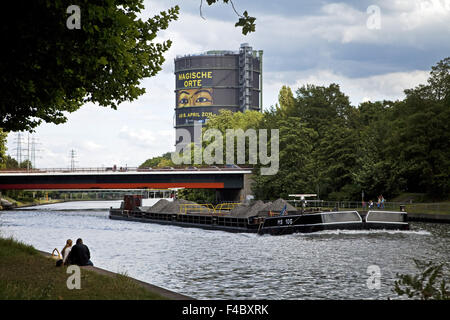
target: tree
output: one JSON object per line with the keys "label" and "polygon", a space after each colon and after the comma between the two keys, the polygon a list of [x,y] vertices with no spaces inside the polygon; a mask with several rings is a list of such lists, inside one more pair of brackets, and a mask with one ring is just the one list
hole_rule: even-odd
{"label": "tree", "polygon": [[331,84],[327,86],[306,85],[296,91],[294,107],[290,108],[291,112],[285,113],[289,116],[299,117],[304,122],[305,126],[317,133],[315,137],[311,142],[312,146],[311,152],[315,190],[322,198],[328,196],[336,200],[352,198],[360,191],[352,173],[354,172],[357,157],[356,152],[359,140],[355,117],[357,113],[355,109],[350,103],[349,98],[342,92],[338,84]]}
{"label": "tree", "polygon": [[218,129],[224,136],[227,129],[239,129],[246,130],[252,128],[257,128],[259,124],[263,117],[263,113],[256,111],[234,112],[226,109],[219,110],[219,114],[213,115],[209,118],[206,124],[203,129],[203,131],[210,129]]}
{"label": "tree", "polygon": [[363,190],[367,201],[381,194],[389,196],[397,195],[406,185],[406,180],[396,172],[395,165],[396,156],[392,157],[389,145],[389,138],[394,130],[393,125],[394,120],[393,111],[400,102],[382,101],[366,102],[360,104],[358,108],[357,120],[359,124],[357,131],[359,142],[354,152],[357,154],[355,168],[353,172],[355,182],[360,186],[361,192]]}
{"label": "tree", "polygon": [[312,141],[317,137],[317,133],[304,125],[299,117],[285,117],[280,110],[273,109],[266,112],[260,128],[267,129],[279,129],[279,171],[274,175],[261,175],[259,170],[260,164],[256,166],[254,181],[252,188],[256,198],[264,200],[273,200],[282,197],[287,198],[288,194],[300,192],[305,193],[313,192],[315,189],[311,152],[313,148]]}
{"label": "tree", "polygon": [[179,8],[174,7],[147,20],[143,20],[136,17],[144,7],[141,0],[94,1],[82,0],[77,2],[81,13],[80,29],[68,29],[69,21],[74,18],[65,12],[72,2],[63,0],[39,0],[24,4],[20,1],[14,2],[12,12],[21,12],[21,18],[2,23],[2,31],[9,48],[6,52],[5,62],[0,67],[0,83],[4,89],[0,99],[0,127],[7,131],[31,130],[44,121],[58,124],[67,121],[65,112],[73,112],[87,102],[97,103],[101,106],[116,108],[121,102],[134,100],[146,91],[139,86],[142,78],[153,76],[159,71],[164,60],[163,53],[168,50],[171,44],[170,40],[159,43],[153,42],[159,30],[167,28],[170,21],[177,19]]}
{"label": "tree", "polygon": [[171,154],[172,153],[168,152],[160,156],[155,157],[148,159],[138,167],[141,169],[146,168],[153,168],[158,167],[158,168],[166,166],[171,166],[173,165],[171,161]]}
{"label": "tree", "polygon": [[[432,68],[428,83],[405,91],[406,99],[399,101],[378,101],[361,103],[358,108],[351,105],[348,98],[336,84],[325,86],[307,85],[297,90],[295,97],[289,87],[283,86],[280,91],[278,104],[263,113],[255,112],[235,113],[223,111],[209,120],[203,130],[218,129],[223,136],[228,129],[257,129],[279,129],[279,171],[273,175],[260,175],[259,164],[255,165],[253,191],[257,198],[267,200],[287,196],[290,192],[318,193],[321,199],[346,200],[358,199],[363,190],[367,200],[382,194],[386,197],[392,197],[402,192],[426,192],[436,199],[448,197],[450,190],[450,128],[449,87],[450,59],[445,59]],[[202,152],[214,142],[204,140]],[[203,196],[200,192],[192,191],[190,196]],[[248,160],[249,144],[245,144]]]}
{"label": "tree", "polygon": [[[256,176],[253,190],[258,199],[271,199],[285,196],[291,192],[303,192],[318,193],[322,199],[344,200],[359,199],[363,190],[367,199],[382,194],[386,197],[392,197],[402,192],[426,192],[435,199],[447,198],[450,191],[450,113],[449,87],[450,58],[446,58],[433,67],[426,85],[421,85],[413,89],[405,90],[406,98],[401,101],[381,101],[361,103],[358,108],[351,105],[348,98],[336,84],[325,86],[306,85],[298,89],[294,98],[289,87],[283,86],[280,91],[278,104],[265,114],[258,128],[276,128],[280,130],[280,168],[275,176]],[[226,126],[232,124],[231,117],[215,124]]]}
{"label": "tree", "polygon": [[12,158],[10,155],[6,155],[4,162],[4,168],[9,169],[18,169],[19,167],[19,165],[16,159]]}
{"label": "tree", "polygon": [[344,125],[348,124],[349,117],[352,112],[352,107],[349,101],[349,97],[344,94],[340,89],[339,85],[332,83],[328,87],[324,86],[307,85],[300,88],[296,91],[295,106],[292,112],[287,114],[289,116],[297,116],[307,123],[307,125],[315,130],[322,136],[322,132],[332,123],[340,122]]}
{"label": "tree", "polygon": [[425,192],[437,199],[444,197],[450,192],[450,82],[450,58],[446,58],[433,67],[427,85],[420,85],[413,89],[405,90],[406,99],[396,104],[392,112],[392,128],[386,142],[386,152],[394,165],[395,176],[404,178],[407,182],[406,186],[409,192]]}
{"label": "tree", "polygon": [[343,126],[338,123],[330,123],[329,127],[324,131],[323,135],[313,153],[319,167],[320,189],[323,194],[327,194],[331,200],[340,200],[353,199],[362,191],[355,181],[353,173],[355,170],[357,158],[357,152],[359,141],[356,130]]}
{"label": "tree", "polygon": [[178,191],[178,198],[179,198],[198,203],[215,203],[216,190],[212,189],[182,189]]}
{"label": "tree", "polygon": [[405,94],[409,97],[414,95],[419,96],[423,99],[438,101],[443,101],[450,102],[450,56],[438,62],[434,67],[433,65],[430,74],[430,76],[427,81],[428,85],[420,85],[413,89],[409,89],[405,90]]}
{"label": "tree", "polygon": [[279,106],[277,103],[276,108],[279,108],[281,113],[285,115],[293,114],[295,106],[295,101],[291,88],[287,86],[282,86],[282,87],[279,93],[278,98]]}
{"label": "tree", "polygon": [[[204,134],[207,130],[214,129],[219,130],[223,138],[221,147],[223,156],[222,163],[227,163],[226,140],[227,129],[234,129],[236,130],[241,129],[244,133],[249,129],[258,129],[263,118],[263,113],[256,111],[234,112],[224,109],[219,111],[219,114],[211,116],[202,130]],[[245,138],[245,163],[248,164],[250,159],[249,154],[249,139]],[[203,139],[202,152],[204,152],[205,148],[216,141],[212,140]],[[233,158],[237,161],[236,157],[238,145],[237,138],[236,136],[234,140]]]}
{"label": "tree", "polygon": [[19,166],[19,168],[26,169],[33,169],[32,164],[30,160],[26,159],[27,160],[22,161]]}
{"label": "tree", "polygon": [[[9,12],[20,12],[20,19],[11,13],[2,23],[0,29],[4,43],[8,43],[8,50],[3,51],[3,60],[8,62],[0,64],[0,84],[2,91],[0,98],[0,127],[7,131],[31,130],[43,122],[59,124],[67,121],[66,115],[77,110],[85,103],[92,102],[104,107],[116,108],[121,102],[134,100],[146,91],[140,84],[143,78],[155,76],[159,72],[164,61],[163,55],[171,45],[171,40],[159,42],[155,41],[159,31],[167,28],[170,22],[177,19],[179,14],[179,7],[175,6],[146,20],[138,17],[144,7],[143,0],[114,0],[106,1],[80,0],[76,2],[76,8],[72,7],[73,2],[66,0],[50,0],[22,1],[13,1],[8,8]],[[254,19],[245,12],[236,26],[242,26],[244,34],[254,30]],[[219,0],[208,0],[210,6]]]}

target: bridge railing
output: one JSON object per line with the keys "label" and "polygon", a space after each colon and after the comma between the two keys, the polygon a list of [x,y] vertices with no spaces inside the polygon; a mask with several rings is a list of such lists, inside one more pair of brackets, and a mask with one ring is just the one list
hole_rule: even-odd
{"label": "bridge railing", "polygon": [[211,204],[180,204],[179,209],[179,213],[183,214],[196,213],[209,214],[214,213],[214,206]]}
{"label": "bridge railing", "polygon": [[215,206],[209,203],[203,204],[180,204],[179,209],[179,213],[184,214],[194,213],[223,215],[224,214],[230,214],[231,210],[237,206],[241,203],[232,203],[226,202],[228,203],[220,203]]}
{"label": "bridge railing", "polygon": [[214,211],[229,211],[233,210],[236,206],[240,205],[242,203],[230,202],[222,202],[224,203],[217,204],[214,209],[216,210]]}
{"label": "bridge railing", "polygon": [[[306,200],[306,207],[311,207],[315,208],[319,207],[325,209],[335,209],[339,210],[354,209],[365,210],[369,209],[369,204],[367,201],[363,203],[362,201],[336,201],[314,200]],[[377,210],[375,209],[394,210],[399,210],[400,206],[406,204],[403,202],[385,202],[378,207],[375,201],[371,209]],[[301,200],[288,200],[289,203],[298,208],[301,208],[302,204]]]}
{"label": "bridge railing", "polygon": [[241,167],[234,165],[232,166],[223,166],[193,167],[194,166],[186,167],[172,167],[154,168],[148,167],[144,168],[134,167],[98,167],[76,168],[50,168],[28,169],[24,168],[16,169],[0,169],[0,173],[68,173],[92,173],[99,172],[97,173],[106,172],[143,172],[166,171],[225,171],[248,170],[254,169],[250,167]]}
{"label": "bridge railing", "polygon": [[[307,208],[313,208],[345,210],[349,209],[360,210],[388,210],[399,211],[401,205],[409,213],[427,213],[446,214],[450,214],[450,203],[446,202],[436,203],[422,203],[400,202],[385,202],[380,206],[375,202],[373,203],[373,207],[369,208],[369,202],[353,201],[335,201],[313,200],[307,200],[306,205]],[[298,208],[301,208],[302,204],[300,200],[288,200],[289,203]]]}

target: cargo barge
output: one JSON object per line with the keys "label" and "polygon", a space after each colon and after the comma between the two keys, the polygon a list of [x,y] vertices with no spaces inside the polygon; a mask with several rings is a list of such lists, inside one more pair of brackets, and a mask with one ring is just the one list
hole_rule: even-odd
{"label": "cargo barge", "polygon": [[263,234],[280,235],[296,233],[307,233],[328,230],[335,230],[339,229],[346,230],[381,229],[398,230],[409,230],[409,225],[407,219],[407,213],[402,211],[385,211],[375,210],[366,212],[350,211],[327,211],[320,212],[284,211],[281,216],[279,212],[261,212],[246,217],[232,215],[233,211],[226,207],[213,208],[209,205],[193,204],[178,204],[179,212],[163,212],[154,210],[150,207],[142,207],[140,198],[127,196],[119,209],[110,208],[109,219],[121,220],[189,227],[232,232],[241,232]]}

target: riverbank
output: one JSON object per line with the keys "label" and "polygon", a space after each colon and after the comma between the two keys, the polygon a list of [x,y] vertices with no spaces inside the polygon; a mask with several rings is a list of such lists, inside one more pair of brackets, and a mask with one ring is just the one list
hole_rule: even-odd
{"label": "riverbank", "polygon": [[423,222],[440,223],[450,223],[450,214],[443,214],[423,213],[408,213],[408,220],[411,221]]}
{"label": "riverbank", "polygon": [[31,201],[22,201],[16,200],[6,196],[2,195],[1,197],[0,210],[8,210],[17,208],[21,208],[37,206],[47,204],[60,203],[65,201],[64,199],[42,200],[35,199]]}
{"label": "riverbank", "polygon": [[66,273],[68,267],[55,267],[55,260],[49,258],[50,253],[39,251],[33,247],[22,243],[10,238],[8,239],[0,238],[0,282],[0,300],[111,300],[186,300],[192,298],[134,279],[122,274],[118,274],[96,267],[82,267],[81,274],[81,289],[68,290],[66,282],[70,274]]}

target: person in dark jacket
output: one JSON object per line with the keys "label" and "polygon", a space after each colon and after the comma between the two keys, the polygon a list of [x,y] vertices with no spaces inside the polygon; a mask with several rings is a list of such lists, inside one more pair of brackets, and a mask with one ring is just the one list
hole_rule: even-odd
{"label": "person in dark jacket", "polygon": [[72,247],[72,248],[69,254],[68,259],[70,264],[74,264],[80,266],[93,266],[93,264],[90,259],[90,253],[89,248],[85,245],[83,243],[82,239],[80,238],[76,240],[76,245]]}

